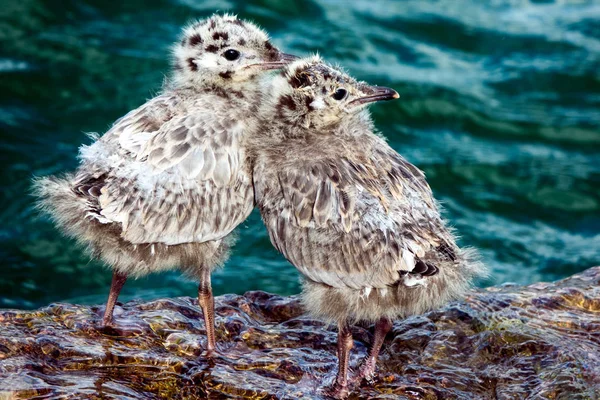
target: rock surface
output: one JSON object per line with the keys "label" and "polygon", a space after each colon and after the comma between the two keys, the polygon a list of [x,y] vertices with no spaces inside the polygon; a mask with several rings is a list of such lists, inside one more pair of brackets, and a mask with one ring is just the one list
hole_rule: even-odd
{"label": "rock surface", "polygon": [[[227,295],[216,298],[217,331],[221,355],[211,360],[203,356],[204,331],[200,311],[194,298],[163,299],[145,303],[131,302],[116,309],[116,328],[98,328],[102,308],[63,304],[54,304],[36,311],[0,310],[0,399],[164,399],[246,398],[259,399],[322,398],[321,388],[332,381],[335,374],[336,329],[302,315],[302,309],[296,297],[285,298],[261,292],[250,292],[243,296]],[[438,311],[396,322],[385,343],[374,385],[358,384],[349,398],[364,399],[594,399],[600,397],[600,266],[555,283],[541,283],[525,287],[507,285],[474,291],[462,302],[453,303]],[[355,366],[365,354],[372,332],[370,327],[354,327],[355,344],[351,365]]]}

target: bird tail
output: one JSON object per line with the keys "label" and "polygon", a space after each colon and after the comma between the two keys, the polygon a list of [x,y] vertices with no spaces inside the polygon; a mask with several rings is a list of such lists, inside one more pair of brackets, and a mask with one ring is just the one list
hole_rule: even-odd
{"label": "bird tail", "polygon": [[86,218],[89,208],[86,198],[77,195],[73,188],[74,174],[67,174],[61,177],[52,176],[46,177],[37,177],[33,179],[32,193],[36,198],[36,208],[43,214],[48,215],[60,230],[64,232],[67,236],[76,238],[80,240],[89,236],[91,232],[87,232],[92,228]]}
{"label": "bird tail", "polygon": [[490,272],[487,266],[481,261],[481,257],[478,252],[474,248],[468,247],[461,247],[459,253],[461,268],[461,272],[466,275],[469,279],[471,281],[478,279],[484,279],[489,277]]}
{"label": "bird tail", "polygon": [[471,290],[476,284],[478,280],[484,279],[489,276],[489,270],[481,260],[480,256],[476,249],[468,247],[461,247],[458,251],[458,258],[455,262],[458,268],[454,268],[451,276],[444,277],[447,287],[447,297],[450,301],[462,298],[468,290]]}

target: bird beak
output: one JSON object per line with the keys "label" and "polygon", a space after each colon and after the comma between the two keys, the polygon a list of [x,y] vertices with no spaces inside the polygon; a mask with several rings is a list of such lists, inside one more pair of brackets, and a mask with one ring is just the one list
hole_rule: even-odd
{"label": "bird beak", "polygon": [[255,65],[264,70],[280,69],[284,67],[295,60],[300,58],[296,56],[291,54],[280,53],[280,58],[278,61],[270,62],[266,62]]}
{"label": "bird beak", "polygon": [[294,55],[285,53],[281,53],[280,55],[280,59],[287,63],[290,63],[294,61],[299,59],[299,57]]}
{"label": "bird beak", "polygon": [[351,105],[362,105],[378,101],[397,99],[401,96],[394,90],[390,88],[385,87],[373,86],[368,86],[362,91],[368,95],[355,99],[348,104]]}

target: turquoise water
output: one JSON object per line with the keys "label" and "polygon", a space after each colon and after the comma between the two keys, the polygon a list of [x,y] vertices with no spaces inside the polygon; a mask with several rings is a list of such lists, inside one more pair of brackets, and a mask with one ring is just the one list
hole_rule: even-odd
{"label": "turquoise water", "polygon": [[[0,10],[0,158],[2,170],[0,181],[0,307],[31,308],[55,301],[104,302],[111,274],[60,235],[46,219],[36,218],[28,191],[31,176],[53,174],[75,168],[78,145],[88,142],[83,132],[103,132],[116,119],[157,92],[168,69],[168,50],[183,23],[219,11],[231,11],[261,24],[284,50],[303,56],[318,51],[325,59],[339,63],[359,79],[396,88],[402,99],[372,108],[377,125],[399,152],[426,172],[435,195],[444,203],[447,217],[462,236],[461,243],[477,247],[492,271],[491,279],[478,284],[487,285],[509,281],[523,283],[556,279],[600,263],[600,3],[591,1],[472,1],[450,0],[428,1],[206,1],[180,0],[111,2],[101,1],[2,0]],[[297,271],[272,249],[259,217],[255,213],[240,229],[241,238],[231,260],[214,278],[215,294],[261,289],[282,294],[296,293],[299,289]],[[125,285],[122,299],[196,294],[196,287],[177,273],[151,276]]]}

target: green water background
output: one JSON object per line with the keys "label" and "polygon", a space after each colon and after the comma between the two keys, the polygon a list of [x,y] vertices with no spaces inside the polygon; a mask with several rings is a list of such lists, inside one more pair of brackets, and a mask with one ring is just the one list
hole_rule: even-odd
{"label": "green water background", "polygon": [[[328,60],[340,64],[358,78],[397,89],[402,99],[371,108],[377,125],[396,150],[425,171],[437,198],[445,204],[447,218],[460,234],[462,244],[477,247],[492,271],[491,278],[478,284],[523,283],[557,279],[600,263],[600,4],[595,1],[444,0],[380,1],[219,1],[165,0],[116,2],[100,1],[4,0],[0,2],[0,270],[0,307],[32,308],[56,301],[99,303],[105,301],[111,274],[96,262],[89,260],[73,242],[60,236],[47,220],[36,218],[28,192],[31,176],[53,174],[75,168],[78,145],[88,142],[83,132],[104,132],[112,122],[159,91],[168,67],[169,48],[184,23],[220,11],[230,11],[257,22],[270,32],[276,44],[287,51],[304,56],[317,51]],[[282,294],[299,292],[298,274],[272,247],[256,212],[240,229],[240,241],[226,267],[214,275],[215,294],[261,289]],[[126,283],[121,299],[195,295],[196,285],[174,272]]]}

